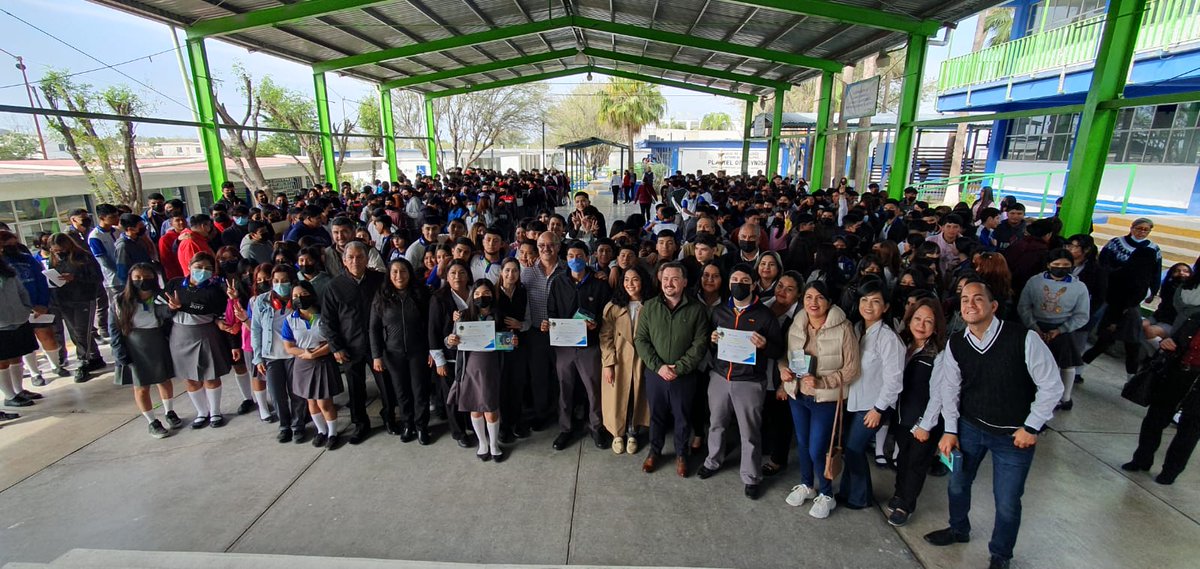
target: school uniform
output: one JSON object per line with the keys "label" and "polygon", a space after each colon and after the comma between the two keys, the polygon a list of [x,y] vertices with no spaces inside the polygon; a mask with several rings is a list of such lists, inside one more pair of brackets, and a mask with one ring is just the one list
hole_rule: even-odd
{"label": "school uniform", "polygon": [[268,292],[253,297],[250,302],[249,321],[252,362],[255,366],[262,365],[267,369],[264,377],[270,397],[274,400],[281,430],[303,431],[308,415],[304,400],[296,396],[292,389],[293,363],[294,358],[285,351],[282,332],[285,319],[287,301]]}
{"label": "school uniform", "polygon": [[117,364],[113,381],[119,385],[132,385],[138,387],[147,387],[169,381],[175,376],[172,359],[162,355],[170,352],[168,339],[172,326],[172,315],[168,305],[152,296],[149,300],[137,302],[132,308],[129,333],[122,333],[117,324],[121,316],[119,306],[114,305],[109,320],[109,331],[112,350]]}
{"label": "school uniform", "polygon": [[[299,397],[308,400],[329,400],[343,392],[341,376],[335,359],[331,353],[316,359],[293,358],[291,390]],[[322,317],[320,313],[315,313],[306,319],[299,311],[293,311],[285,317],[280,335],[283,340],[294,343],[298,349],[314,350],[326,344],[327,340],[320,323]]]}

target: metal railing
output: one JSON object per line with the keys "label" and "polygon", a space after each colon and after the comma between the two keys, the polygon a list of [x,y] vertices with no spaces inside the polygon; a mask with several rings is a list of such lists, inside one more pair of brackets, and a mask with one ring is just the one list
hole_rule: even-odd
{"label": "metal railing", "polygon": [[[1048,215],[1054,211],[1057,198],[1062,195],[1061,182],[1070,170],[1051,171],[1023,173],[975,173],[927,181],[914,186],[918,191],[918,199],[933,204],[947,203],[952,205],[960,200],[972,205],[982,187],[991,186],[997,202],[1007,195],[1017,195],[1019,199],[1027,198],[1032,195],[1038,204],[1036,208],[1028,200],[1024,202],[1030,214],[1036,216]],[[1136,177],[1137,163],[1105,165],[1105,170],[1128,170],[1124,191],[1116,211],[1122,214],[1127,212]],[[1108,211],[1112,206],[1097,205],[1096,211]],[[955,201],[945,200],[948,193],[958,197]],[[1060,184],[1054,184],[1056,176]]]}
{"label": "metal railing", "polygon": [[[1106,15],[1102,14],[1060,27],[1024,37],[962,56],[945,60],[941,65],[938,81],[938,93],[964,87],[1057,70],[1063,71],[1073,66],[1086,64],[1094,60]],[[1186,42],[1200,40],[1200,0],[1149,0],[1135,47],[1135,52],[1170,48]]]}

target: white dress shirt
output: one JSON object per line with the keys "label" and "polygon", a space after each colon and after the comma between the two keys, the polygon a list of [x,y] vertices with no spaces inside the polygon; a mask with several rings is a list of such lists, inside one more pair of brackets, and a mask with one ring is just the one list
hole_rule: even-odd
{"label": "white dress shirt", "polygon": [[903,377],[906,349],[899,337],[892,329],[879,321],[866,330],[860,339],[861,355],[861,369],[859,380],[849,386],[847,401],[847,411],[852,413],[868,411],[873,408],[882,412],[895,405],[903,386]]}

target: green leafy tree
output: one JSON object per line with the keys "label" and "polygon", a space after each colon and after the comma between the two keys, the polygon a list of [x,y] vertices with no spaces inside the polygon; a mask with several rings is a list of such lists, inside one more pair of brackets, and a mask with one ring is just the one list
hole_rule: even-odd
{"label": "green leafy tree", "polygon": [[[268,75],[260,82],[257,91],[267,126],[292,130],[278,141],[284,149],[297,151],[290,154],[312,180],[324,180],[320,135],[311,133],[319,129],[315,102],[296,91],[275,83]],[[350,133],[356,126],[356,122],[347,117],[331,127],[336,154],[334,169],[336,179],[341,171],[345,159]],[[307,163],[301,161],[298,155],[302,152],[306,155]]]}
{"label": "green leafy tree", "polygon": [[[372,157],[377,156],[382,156],[384,151],[382,121],[379,103],[376,96],[369,94],[363,96],[358,102],[358,126],[363,133],[373,136],[365,141]],[[372,160],[370,179],[376,179],[379,162]]]}
{"label": "green leafy tree", "polygon": [[[600,120],[600,93],[603,88],[602,84],[594,83],[579,84],[568,96],[562,98],[548,110],[546,121],[548,132],[548,144],[554,146],[591,137],[615,141],[624,138],[621,130]],[[589,169],[607,167],[613,148],[606,146],[596,146],[584,151],[584,160]]]}
{"label": "green leafy tree", "polygon": [[708,113],[703,116],[700,122],[700,130],[732,130],[732,120],[729,114],[724,112],[716,112],[714,113]]}
{"label": "green leafy tree", "polygon": [[26,159],[37,150],[37,138],[26,133],[14,131],[0,132],[0,160],[17,160]]}
{"label": "green leafy tree", "polygon": [[[131,120],[119,120],[113,125],[89,119],[47,115],[48,126],[63,141],[68,153],[81,169],[96,195],[103,201],[127,205],[136,210],[140,208],[142,183],[137,162],[135,123]],[[125,86],[114,86],[97,93],[91,85],[74,82],[68,71],[48,70],[38,85],[49,107],[54,110],[65,110],[77,112],[105,112],[125,117],[143,115],[151,108],[141,97]]]}
{"label": "green leafy tree", "polygon": [[[651,84],[620,78],[612,78],[601,92],[600,103],[600,117],[603,122],[625,132],[627,145],[632,149],[634,144],[634,137],[647,125],[658,121],[665,115],[667,103],[658,87]],[[628,168],[633,169],[634,157],[632,151],[628,158]]]}
{"label": "green leafy tree", "polygon": [[985,12],[983,18],[983,25],[985,37],[989,38],[985,41],[988,47],[992,47],[1007,42],[1011,38],[1013,23],[1013,16],[1014,10],[1009,8],[993,8]]}
{"label": "green leafy tree", "polygon": [[252,78],[244,66],[235,63],[234,68],[239,93],[244,99],[245,111],[239,120],[234,117],[220,98],[220,93],[214,92],[215,108],[223,124],[251,127],[247,129],[224,128],[223,154],[235,162],[236,168],[233,173],[240,177],[251,190],[264,190],[270,195],[271,191],[258,161],[258,156],[272,156],[273,152],[264,152],[260,131],[252,130],[261,124],[261,100],[255,91]]}

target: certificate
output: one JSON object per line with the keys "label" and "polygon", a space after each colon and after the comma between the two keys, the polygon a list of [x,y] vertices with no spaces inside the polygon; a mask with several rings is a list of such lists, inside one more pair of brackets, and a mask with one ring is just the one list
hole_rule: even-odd
{"label": "certificate", "polygon": [[454,324],[455,335],[459,336],[459,342],[458,349],[465,351],[494,351],[496,347],[496,330],[494,321],[480,321],[476,322],[458,322]]}
{"label": "certificate", "polygon": [[747,331],[718,327],[717,358],[722,361],[746,365],[756,365],[757,349],[751,341],[753,331]]}
{"label": "certificate", "polygon": [[800,377],[811,372],[813,365],[813,357],[800,350],[794,350],[789,353],[789,363],[787,367],[795,374],[795,380],[790,382],[784,382],[783,386],[787,395],[794,399],[799,391],[799,387]]}
{"label": "certificate", "polygon": [[59,272],[55,269],[47,269],[42,272],[51,286],[55,288],[60,287],[66,283]]}
{"label": "certificate", "polygon": [[580,319],[552,319],[549,319],[549,338],[551,346],[562,347],[587,347],[587,321]]}

